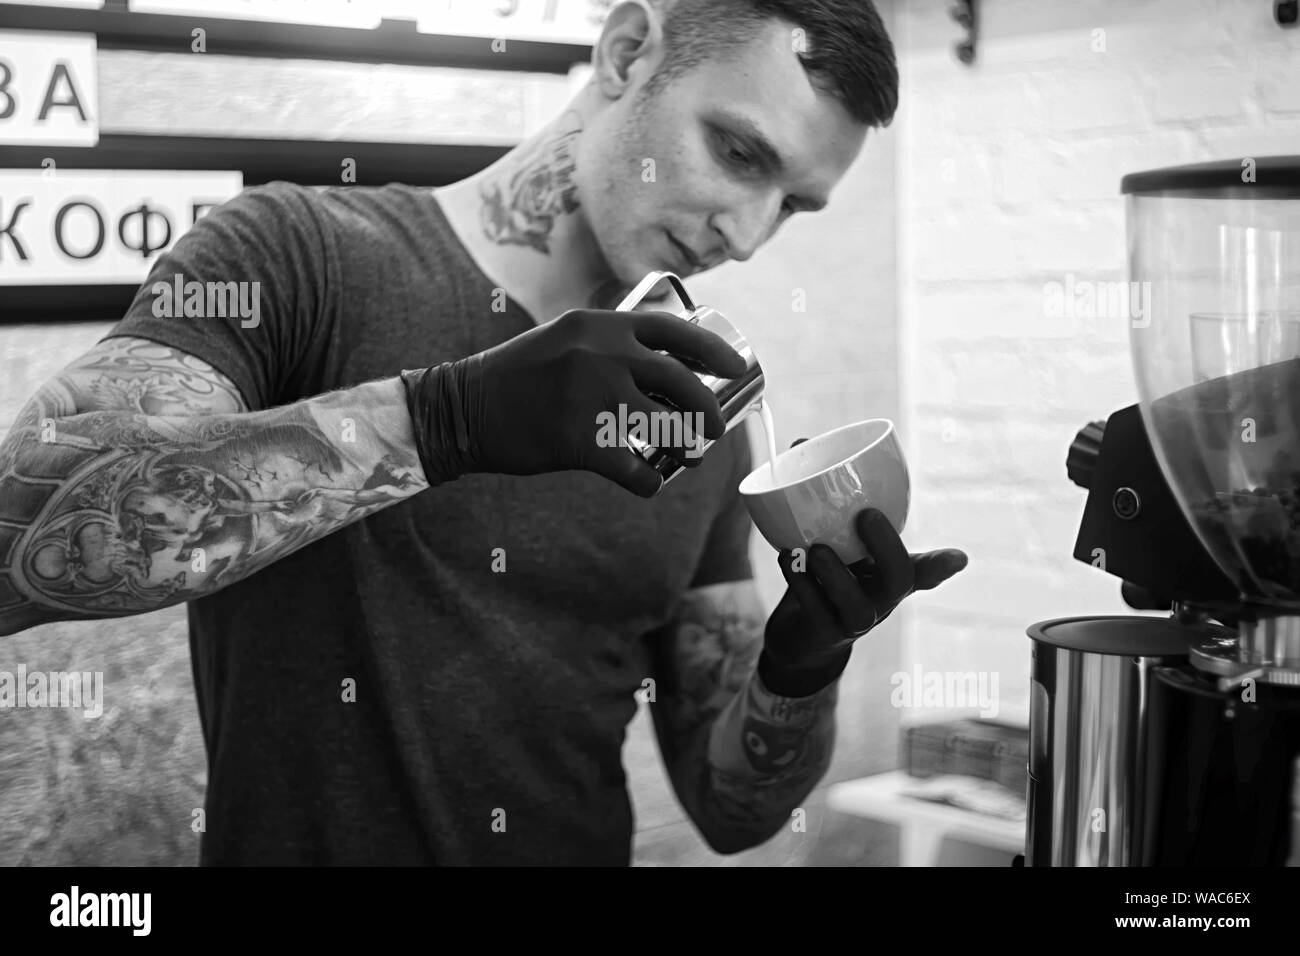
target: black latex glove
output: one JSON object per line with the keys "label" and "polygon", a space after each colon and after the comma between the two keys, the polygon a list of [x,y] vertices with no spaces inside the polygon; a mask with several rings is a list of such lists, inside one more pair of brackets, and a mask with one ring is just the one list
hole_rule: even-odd
{"label": "black latex glove", "polygon": [[[482,353],[428,369],[402,372],[421,461],[431,485],[476,472],[527,475],[575,469],[596,472],[645,498],[654,495],[662,485],[661,475],[625,446],[601,448],[597,445],[598,417],[602,411],[617,414],[620,404],[648,415],[669,412],[702,413],[703,438],[720,439],[726,425],[715,396],[682,362],[705,368],[721,378],[744,374],[744,360],[718,335],[668,313],[574,310]],[[700,458],[684,449],[662,449],[688,468],[699,464]]]}
{"label": "black latex glove", "polygon": [[868,551],[868,557],[846,566],[831,547],[814,544],[807,550],[804,571],[793,570],[793,552],[781,551],[777,560],[789,587],[766,624],[764,648],[757,668],[761,681],[771,692],[792,698],[811,695],[837,679],[847,664],[853,644],[881,622],[913,591],[932,589],[964,568],[969,560],[963,551],[952,549],[910,554],[885,514],[870,507],[858,515],[855,528]]}

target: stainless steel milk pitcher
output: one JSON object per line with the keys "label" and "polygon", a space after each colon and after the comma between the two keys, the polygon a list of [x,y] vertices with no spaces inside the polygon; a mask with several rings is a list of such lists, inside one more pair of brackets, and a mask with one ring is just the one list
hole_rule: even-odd
{"label": "stainless steel milk pitcher", "polygon": [[[760,405],[764,388],[764,375],[756,357],[743,335],[716,309],[694,303],[679,277],[673,273],[657,271],[648,273],[617,307],[618,311],[633,311],[661,281],[668,282],[687,311],[682,320],[694,323],[718,335],[745,360],[745,372],[737,378],[720,378],[690,365],[691,370],[713,393],[719,402],[727,433]],[[665,484],[686,467],[659,449],[631,433],[624,440],[630,450],[650,463],[661,475]],[[714,442],[701,437],[700,455],[706,451]],[[660,396],[654,396],[664,404],[674,407]]]}

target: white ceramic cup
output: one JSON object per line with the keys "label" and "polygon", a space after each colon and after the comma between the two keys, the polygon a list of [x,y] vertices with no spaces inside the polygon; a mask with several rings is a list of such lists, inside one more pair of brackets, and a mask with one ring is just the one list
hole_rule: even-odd
{"label": "white ceramic cup", "polygon": [[868,506],[882,511],[899,534],[904,529],[910,501],[910,483],[906,464],[893,422],[886,419],[874,419],[839,427],[777,454],[777,482],[773,484],[769,466],[766,462],[743,479],[738,489],[761,535],[778,550],[791,550],[821,543],[830,546],[847,565],[865,558],[869,554],[856,529],[856,516]]}

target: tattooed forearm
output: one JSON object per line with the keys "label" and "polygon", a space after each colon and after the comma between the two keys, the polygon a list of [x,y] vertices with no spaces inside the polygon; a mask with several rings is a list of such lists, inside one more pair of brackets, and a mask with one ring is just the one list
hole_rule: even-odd
{"label": "tattooed forearm", "polygon": [[549,240],[559,217],[578,209],[577,187],[572,176],[576,167],[575,153],[576,141],[582,129],[580,116],[571,110],[539,141],[523,151],[511,169],[483,183],[480,188],[482,224],[486,237],[496,243],[527,246],[543,254],[549,254]]}
{"label": "tattooed forearm", "polygon": [[735,696],[714,723],[709,737],[708,762],[712,772],[711,786],[705,791],[705,804],[723,833],[736,840],[738,849],[761,843],[790,821],[791,813],[807,796],[829,767],[835,736],[834,717],[838,685],[834,683],[810,697],[793,699],[774,695],[765,689],[756,675],[751,675],[743,691]]}
{"label": "tattooed forearm", "polygon": [[675,788],[691,816],[715,848],[725,853],[747,848],[768,839],[783,825],[828,769],[834,742],[837,683],[807,698],[783,698],[765,690],[755,671],[766,622],[752,582],[701,589],[689,595],[680,611],[671,639],[661,648],[656,669],[659,693],[652,708]]}
{"label": "tattooed forearm", "polygon": [[[170,381],[143,387],[125,410],[85,411],[85,387],[122,387],[109,372],[99,377],[83,362],[74,374],[64,374],[36,395],[0,447],[0,635],[52,620],[134,614],[203,596],[249,575],[310,542],[427,487],[417,459],[401,385],[396,379],[372,383],[266,411],[199,415],[147,414],[129,408],[158,408],[168,413],[192,400]],[[208,394],[201,402],[218,406],[240,401]]]}

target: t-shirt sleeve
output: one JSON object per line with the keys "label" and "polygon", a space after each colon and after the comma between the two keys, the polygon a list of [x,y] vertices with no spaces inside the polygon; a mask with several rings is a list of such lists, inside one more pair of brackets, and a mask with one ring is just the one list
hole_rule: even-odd
{"label": "t-shirt sleeve", "polygon": [[201,219],[166,252],[160,255],[125,314],[105,337],[128,336],[144,338],[190,353],[212,365],[235,383],[252,410],[275,406],[287,377],[308,350],[307,345],[327,287],[325,240],[310,188],[279,181],[247,189]]}
{"label": "t-shirt sleeve", "polygon": [[738,491],[739,483],[752,471],[752,454],[747,429],[742,425],[735,428],[727,437],[731,447],[732,468],[724,488],[723,503],[712,523],[709,535],[690,587],[697,588],[713,584],[747,580],[754,576],[749,554],[749,544],[753,527],[752,520]]}

